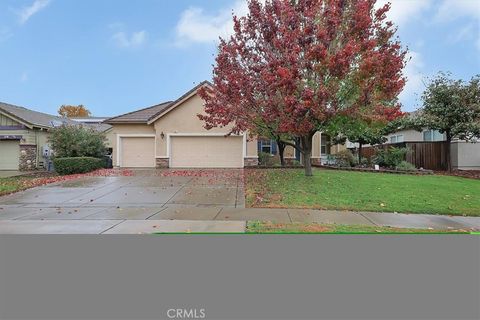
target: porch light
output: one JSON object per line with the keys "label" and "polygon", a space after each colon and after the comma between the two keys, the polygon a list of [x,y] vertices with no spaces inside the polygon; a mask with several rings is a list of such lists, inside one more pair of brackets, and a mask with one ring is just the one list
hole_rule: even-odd
{"label": "porch light", "polygon": [[163,131],[162,131],[160,135],[162,140],[163,138],[164,140],[165,135]]}

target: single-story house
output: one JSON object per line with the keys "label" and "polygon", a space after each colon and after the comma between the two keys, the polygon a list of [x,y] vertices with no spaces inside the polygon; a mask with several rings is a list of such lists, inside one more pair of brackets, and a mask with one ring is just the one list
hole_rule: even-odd
{"label": "single-story house", "polygon": [[31,110],[26,108],[5,103],[0,103],[0,170],[30,170],[44,167],[44,162],[43,151],[47,148],[48,132],[51,128],[67,123],[72,123],[67,119]]}
{"label": "single-story house", "polygon": [[114,166],[121,167],[160,167],[183,168],[241,168],[245,166],[258,165],[257,139],[246,134],[225,136],[230,132],[228,127],[205,130],[203,121],[198,118],[198,114],[204,113],[204,102],[197,92],[202,86],[210,85],[206,80],[190,90],[174,101],[169,101],[111,118],[104,122],[113,126],[109,133],[110,141],[113,151],[112,157]]}
{"label": "single-story house", "polygon": [[[107,135],[113,150],[113,165],[119,167],[221,168],[239,168],[258,165],[258,153],[263,152],[278,155],[277,148],[274,140],[250,137],[248,133],[227,136],[230,127],[216,128],[207,131],[204,127],[205,123],[198,118],[198,114],[204,113],[204,102],[197,92],[203,86],[211,85],[208,81],[204,81],[190,90],[174,101],[168,101],[146,108],[123,114],[104,121],[112,126]],[[329,138],[319,132],[313,138],[312,163],[317,164],[324,162],[332,150],[329,144]],[[284,155],[287,163],[291,163],[295,160],[301,161],[301,155],[292,146],[287,146]]]}

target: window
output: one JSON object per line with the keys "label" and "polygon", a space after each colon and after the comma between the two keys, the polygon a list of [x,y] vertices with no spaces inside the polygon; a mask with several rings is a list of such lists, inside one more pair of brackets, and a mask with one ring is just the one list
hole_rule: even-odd
{"label": "window", "polygon": [[397,143],[404,142],[404,137],[401,133],[400,135],[394,135],[390,137],[390,143]]}
{"label": "window", "polygon": [[423,140],[426,141],[433,141],[432,138],[432,130],[426,130],[428,131],[424,131],[423,134]]}
{"label": "window", "polygon": [[329,138],[327,135],[323,135],[322,133],[321,138],[321,142],[320,144],[321,150],[320,150],[322,155],[330,154],[330,145],[328,144]]}
{"label": "window", "polygon": [[426,141],[443,141],[444,139],[444,135],[437,130],[427,130],[423,132],[423,140]]}
{"label": "window", "polygon": [[272,152],[272,147],[271,140],[262,140],[260,141],[261,147],[261,152],[267,153],[271,154]]}

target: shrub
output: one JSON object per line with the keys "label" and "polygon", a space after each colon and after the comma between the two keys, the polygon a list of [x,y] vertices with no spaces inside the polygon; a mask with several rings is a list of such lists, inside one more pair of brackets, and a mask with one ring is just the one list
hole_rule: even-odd
{"label": "shrub", "polygon": [[104,133],[96,131],[93,128],[85,127],[81,125],[65,125],[55,128],[50,131],[49,142],[54,152],[55,157],[63,158],[70,157],[88,157],[101,158],[106,155],[106,151],[107,151],[105,143],[106,139]]}
{"label": "shrub", "polygon": [[376,153],[372,160],[376,164],[382,167],[395,168],[403,161],[404,161],[407,150],[406,148],[399,148],[394,147],[386,149],[379,149]]}
{"label": "shrub", "polygon": [[397,170],[406,171],[415,171],[416,169],[414,165],[413,164],[406,161],[403,161],[398,165],[396,167]]}
{"label": "shrub", "polygon": [[270,167],[274,166],[278,166],[280,165],[279,158],[275,156],[270,154],[271,153],[260,152],[259,155],[259,164],[262,166],[266,166]]}
{"label": "shrub", "polygon": [[356,160],[354,156],[350,150],[342,150],[335,154],[336,164],[337,166],[342,167],[351,167],[356,165]]}
{"label": "shrub", "polygon": [[65,158],[54,158],[53,161],[56,172],[61,175],[64,175],[80,173],[85,173],[93,171],[105,167],[105,161],[106,160],[92,157],[67,157]]}

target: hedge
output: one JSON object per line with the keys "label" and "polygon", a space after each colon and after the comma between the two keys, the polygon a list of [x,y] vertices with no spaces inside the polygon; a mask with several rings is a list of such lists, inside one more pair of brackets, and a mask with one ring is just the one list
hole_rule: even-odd
{"label": "hedge", "polygon": [[103,159],[91,157],[66,157],[64,158],[57,158],[53,159],[53,162],[55,170],[58,174],[63,175],[73,174],[80,173],[85,173],[93,171],[105,167],[105,160]]}

